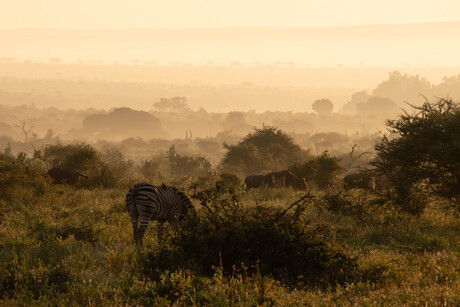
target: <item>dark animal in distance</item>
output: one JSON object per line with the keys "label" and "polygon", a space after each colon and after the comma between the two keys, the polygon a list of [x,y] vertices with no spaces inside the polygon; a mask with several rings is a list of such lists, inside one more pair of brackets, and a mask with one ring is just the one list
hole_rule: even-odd
{"label": "dark animal in distance", "polygon": [[369,189],[374,190],[375,188],[375,177],[369,174],[363,173],[353,173],[355,174],[350,174],[344,177],[344,187],[346,191],[350,190],[351,189]]}
{"label": "dark animal in distance", "polygon": [[262,186],[264,177],[263,175],[249,175],[251,176],[247,176],[244,181],[243,186],[246,185],[246,189],[248,190],[251,188],[257,188],[261,186]]}
{"label": "dark animal in distance", "polygon": [[[180,220],[184,217],[188,210],[194,208],[189,198],[184,194],[171,187],[168,187],[163,184],[160,186],[155,186],[145,183],[138,183],[131,188],[128,192],[125,199],[127,209],[130,216],[133,229],[134,240],[137,244],[142,245],[144,235],[150,221],[153,220],[158,220],[158,241],[160,245],[162,241],[163,225],[167,220],[172,227],[176,232]],[[138,228],[138,222],[139,216],[141,221]]]}
{"label": "dark animal in distance", "polygon": [[61,184],[78,185],[79,182],[81,177],[88,179],[88,177],[76,171],[67,169],[63,169],[54,167],[54,168],[50,169],[47,173],[52,179],[52,183],[55,184]]}
{"label": "dark animal in distance", "polygon": [[263,185],[270,187],[283,186],[287,187],[291,187],[296,190],[306,190],[307,188],[305,181],[299,178],[291,172],[286,170],[277,172],[273,172],[266,175],[254,175],[246,177],[245,182],[247,191],[251,188],[257,188]]}

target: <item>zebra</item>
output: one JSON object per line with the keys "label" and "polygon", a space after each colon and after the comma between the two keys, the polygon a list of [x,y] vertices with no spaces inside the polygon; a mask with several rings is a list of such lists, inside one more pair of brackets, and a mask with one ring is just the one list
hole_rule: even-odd
{"label": "zebra", "polygon": [[[145,183],[138,183],[131,188],[128,192],[125,199],[128,212],[130,216],[133,230],[134,241],[142,247],[144,235],[150,221],[153,220],[158,220],[158,243],[162,244],[163,225],[167,220],[176,232],[177,228],[179,222],[184,216],[189,209],[195,210],[189,198],[183,193],[178,191],[174,188],[166,186],[164,183],[160,186],[155,186]],[[138,226],[138,221],[139,215],[141,220],[139,229]]]}

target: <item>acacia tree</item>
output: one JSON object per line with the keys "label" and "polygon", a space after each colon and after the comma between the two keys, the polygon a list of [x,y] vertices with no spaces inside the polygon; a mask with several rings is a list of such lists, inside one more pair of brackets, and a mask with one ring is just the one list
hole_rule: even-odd
{"label": "acacia tree", "polygon": [[390,138],[386,135],[375,145],[376,155],[371,163],[378,174],[387,174],[395,186],[402,204],[405,208],[418,213],[423,208],[414,204],[410,205],[410,194],[413,187],[420,183],[428,183],[424,186],[429,188],[442,197],[460,197],[460,105],[449,99],[440,99],[435,103],[425,102],[421,107],[410,105],[415,111],[410,114],[406,112],[397,119],[387,121],[388,130],[396,137]]}

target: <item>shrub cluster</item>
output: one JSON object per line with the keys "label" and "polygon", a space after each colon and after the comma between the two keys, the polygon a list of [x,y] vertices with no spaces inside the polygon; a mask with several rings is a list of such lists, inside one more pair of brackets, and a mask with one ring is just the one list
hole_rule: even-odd
{"label": "shrub cluster", "polygon": [[327,187],[333,185],[335,179],[338,174],[343,170],[339,163],[341,161],[336,157],[332,156],[326,151],[320,155],[308,161],[304,162],[299,162],[295,163],[288,167],[288,170],[292,172],[300,178],[304,178],[308,182],[312,182],[322,189]]}
{"label": "shrub cluster", "polygon": [[28,195],[36,195],[44,193],[49,185],[49,182],[44,175],[44,171],[38,162],[33,159],[27,158],[26,154],[22,152],[15,157],[8,146],[4,151],[0,153],[0,201],[10,201],[14,199],[14,197],[25,197]]}
{"label": "shrub cluster", "polygon": [[145,265],[148,274],[155,274],[155,269],[189,269],[199,274],[212,275],[215,267],[221,267],[224,273],[230,275],[242,270],[272,276],[278,280],[294,285],[301,284],[327,287],[353,281],[358,275],[357,261],[328,245],[322,240],[321,228],[309,225],[303,221],[303,211],[305,204],[300,202],[293,211],[261,205],[248,207],[240,203],[238,195],[218,183],[216,187],[203,190],[195,195],[203,207],[196,216],[191,216],[184,221],[178,234],[169,238],[168,247],[149,253]]}
{"label": "shrub cluster", "polygon": [[87,187],[111,187],[119,185],[127,173],[134,165],[133,161],[125,159],[120,151],[112,149],[107,150],[103,153],[98,152],[95,148],[87,144],[71,144],[63,145],[58,143],[53,145],[48,145],[41,151],[36,150],[34,154],[34,159],[41,162],[44,167],[48,169],[54,167],[77,171],[89,177],[88,180],[81,180],[78,186]]}
{"label": "shrub cluster", "polygon": [[211,171],[211,165],[208,160],[204,157],[194,157],[185,155],[181,155],[177,153],[174,145],[169,148],[168,155],[168,159],[170,166],[170,170],[173,174],[178,175],[203,175]]}

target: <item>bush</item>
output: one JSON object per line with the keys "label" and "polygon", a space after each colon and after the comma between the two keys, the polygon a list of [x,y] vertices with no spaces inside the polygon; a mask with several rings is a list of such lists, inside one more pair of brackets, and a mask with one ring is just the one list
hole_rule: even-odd
{"label": "bush", "polygon": [[335,179],[337,175],[343,170],[339,163],[341,161],[337,158],[329,155],[327,151],[324,151],[321,155],[316,157],[311,160],[301,163],[295,163],[288,167],[288,170],[296,175],[301,178],[305,178],[306,182],[313,182],[320,188],[325,188],[329,186],[333,185]]}
{"label": "bush", "polygon": [[87,144],[74,144],[76,145],[69,144],[67,145],[58,144],[54,145],[47,145],[43,151],[43,153],[39,151],[35,151],[35,157],[42,160],[48,168],[56,167],[84,172],[100,162],[100,160],[95,149],[91,146]]}
{"label": "bush", "polygon": [[36,160],[27,158],[26,154],[22,152],[15,157],[11,152],[10,148],[8,146],[0,155],[0,200],[9,202],[16,197],[25,197],[28,195],[32,196],[42,194],[46,191],[50,183],[44,175],[44,171]]}
{"label": "bush", "polygon": [[189,216],[176,236],[169,238],[169,247],[149,253],[145,264],[148,274],[155,274],[155,268],[175,269],[180,268],[187,269],[210,276],[214,273],[213,267],[221,267],[225,274],[230,275],[240,268],[245,267],[249,272],[272,276],[281,281],[296,285],[300,282],[309,285],[326,287],[353,281],[358,275],[356,260],[327,245],[323,240],[318,227],[309,226],[304,222],[302,213],[305,207],[303,203],[298,204],[293,213],[282,209],[259,205],[252,207],[247,207],[240,203],[238,196],[219,183],[215,188],[203,190],[195,195],[203,207],[196,216]]}
{"label": "bush", "polygon": [[102,154],[98,153],[93,147],[87,144],[69,144],[67,145],[57,144],[55,145],[47,145],[43,151],[35,151],[34,158],[41,161],[48,168],[55,167],[77,171],[89,177],[88,180],[80,180],[79,186],[86,187],[95,187],[99,186],[106,187],[112,187],[118,185],[125,176],[127,171],[131,168],[133,164],[131,160],[126,161],[118,150],[109,150]]}
{"label": "bush", "polygon": [[208,160],[204,157],[193,157],[185,155],[181,155],[176,152],[174,145],[169,148],[168,157],[171,172],[176,175],[203,175],[211,171],[211,165]]}

